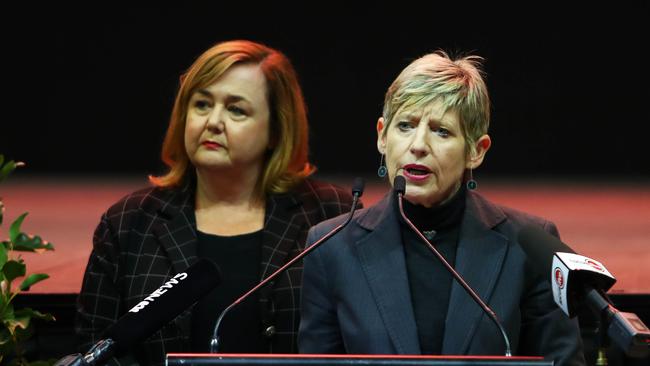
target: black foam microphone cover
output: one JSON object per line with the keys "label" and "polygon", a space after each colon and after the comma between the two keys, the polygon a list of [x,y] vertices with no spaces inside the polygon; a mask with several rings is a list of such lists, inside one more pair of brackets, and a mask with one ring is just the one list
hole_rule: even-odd
{"label": "black foam microphone cover", "polygon": [[394,191],[398,194],[405,194],[406,186],[406,182],[404,177],[399,175],[395,177],[393,187]]}
{"label": "black foam microphone cover", "polygon": [[363,179],[359,177],[356,177],[353,182],[352,187],[352,194],[356,196],[361,197],[364,191],[365,183]]}
{"label": "black foam microphone cover", "polygon": [[183,312],[218,285],[221,279],[220,270],[212,261],[201,258],[198,262],[164,282],[161,287],[145,298],[138,304],[132,308],[104,333],[104,338],[111,338],[115,343],[114,353],[118,356],[136,346],[146,339]]}

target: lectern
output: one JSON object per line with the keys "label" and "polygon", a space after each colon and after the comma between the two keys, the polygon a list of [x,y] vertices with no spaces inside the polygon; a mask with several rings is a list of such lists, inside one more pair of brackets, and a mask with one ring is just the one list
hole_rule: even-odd
{"label": "lectern", "polygon": [[191,365],[252,366],[264,365],[269,366],[275,365],[312,366],[362,365],[369,366],[412,366],[552,366],[554,362],[545,360],[541,357],[515,357],[493,356],[431,356],[409,355],[333,355],[311,354],[195,354],[168,354],[166,360],[167,366],[187,366]]}

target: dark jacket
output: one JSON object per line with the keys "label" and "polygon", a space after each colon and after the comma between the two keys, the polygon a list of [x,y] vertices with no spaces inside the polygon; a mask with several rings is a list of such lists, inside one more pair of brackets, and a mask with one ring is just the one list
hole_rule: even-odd
{"label": "dark jacket", "polygon": [[[302,316],[299,334],[300,351],[304,353],[398,354],[420,354],[420,346],[411,298],[401,232],[393,195],[388,195],[377,204],[356,214],[351,223],[328,242],[305,258],[302,300]],[[549,221],[491,203],[476,193],[468,192],[458,240],[455,268],[484,301],[496,312],[507,332],[514,355],[546,356],[561,365],[584,365],[578,323],[571,320],[554,304],[548,279],[532,275],[525,265],[526,256],[517,242],[518,230],[525,225],[536,224],[557,236],[556,227]],[[449,355],[504,355],[504,342],[498,329],[455,280],[451,290],[445,324],[442,353]],[[343,217],[324,222],[310,229],[308,244],[342,221]]]}
{"label": "dark jacket", "polygon": [[[173,275],[186,269],[197,261],[194,186],[188,185],[180,189],[149,188],[132,193],[115,204],[103,215],[94,235],[93,248],[86,270],[78,303],[76,329],[85,351],[98,340],[104,330],[119,319],[124,313],[160,286]],[[303,249],[308,229],[313,225],[348,211],[351,205],[351,194],[331,184],[307,180],[288,193],[268,195],[266,202],[260,280],[266,277],[296,255]],[[301,284],[302,264],[298,263],[260,291],[260,310],[268,339],[268,351],[272,353],[297,353],[296,337],[299,320],[299,300]],[[133,352],[133,357],[141,364],[155,365],[162,364],[166,353],[189,351],[191,315],[189,309],[153,335]]]}

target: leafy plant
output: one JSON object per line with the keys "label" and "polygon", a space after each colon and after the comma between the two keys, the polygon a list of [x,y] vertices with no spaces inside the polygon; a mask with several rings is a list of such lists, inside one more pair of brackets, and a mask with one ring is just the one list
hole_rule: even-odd
{"label": "leafy plant", "polygon": [[[10,365],[21,366],[43,364],[43,362],[28,362],[25,356],[24,342],[33,335],[32,319],[55,320],[51,314],[44,314],[30,308],[15,309],[12,302],[20,292],[28,290],[31,286],[48,278],[48,275],[39,273],[27,275],[18,286],[14,286],[13,281],[26,275],[26,265],[20,255],[14,258],[14,252],[31,252],[40,253],[54,249],[52,245],[39,236],[27,234],[21,231],[21,226],[28,213],[23,213],[9,226],[9,238],[0,242],[0,363],[7,357]],[[21,162],[5,161],[4,156],[0,154],[0,183],[4,181],[13,171],[17,167],[24,166]],[[2,225],[5,207],[0,196],[0,226]]]}

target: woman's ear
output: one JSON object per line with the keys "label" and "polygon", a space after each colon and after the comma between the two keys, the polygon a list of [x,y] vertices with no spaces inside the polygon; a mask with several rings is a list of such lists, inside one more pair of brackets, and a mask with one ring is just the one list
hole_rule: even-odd
{"label": "woman's ear", "polygon": [[491,145],[491,139],[488,134],[483,134],[474,144],[474,148],[473,152],[470,152],[470,156],[466,164],[466,168],[471,169],[475,169],[479,167],[482,163],[486,154],[489,149]]}
{"label": "woman's ear", "polygon": [[383,132],[384,132],[385,125],[384,122],[384,118],[380,117],[377,122],[376,128],[377,132],[377,147],[380,154],[385,154],[385,150],[386,138]]}

